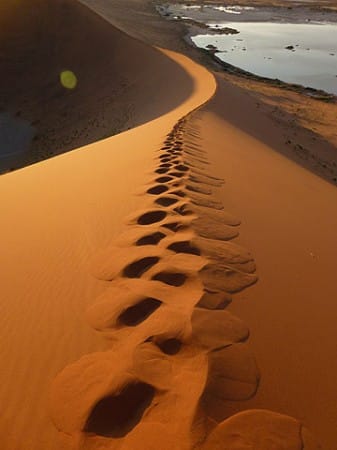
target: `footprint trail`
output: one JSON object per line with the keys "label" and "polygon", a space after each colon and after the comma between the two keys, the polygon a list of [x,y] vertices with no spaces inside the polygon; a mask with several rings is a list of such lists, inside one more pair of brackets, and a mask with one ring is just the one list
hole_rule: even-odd
{"label": "footprint trail", "polygon": [[257,282],[255,262],[250,252],[235,243],[241,221],[224,210],[224,206],[214,198],[214,194],[224,181],[209,174],[209,163],[200,138],[198,118],[192,113],[178,121],[165,139],[156,156],[156,168],[143,194],[147,207],[128,218],[125,232],[116,238],[111,246],[95,256],[91,263],[92,276],[109,283],[107,290],[85,311],[88,324],[109,340],[110,350],[86,355],[63,370],[54,380],[51,391],[51,414],[65,449],[177,450],[200,449],[204,450],[253,448],[264,450],[294,450],[319,448],[301,422],[290,417],[264,410],[249,410],[226,418],[226,402],[251,398],[257,391],[260,378],[258,367],[248,345],[249,330],[243,322],[225,309],[236,293]]}

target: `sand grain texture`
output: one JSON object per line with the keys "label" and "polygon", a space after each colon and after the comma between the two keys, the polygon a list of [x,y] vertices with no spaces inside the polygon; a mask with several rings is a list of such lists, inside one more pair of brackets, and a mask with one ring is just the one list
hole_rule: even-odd
{"label": "sand grain texture", "polygon": [[[202,155],[202,161],[206,161],[202,147],[192,150],[190,139],[200,140],[199,127],[194,124],[193,112],[178,120],[157,153],[156,160],[160,168],[163,158],[168,169],[167,175],[155,178],[150,187],[145,187],[145,208],[129,216],[125,232],[115,239],[106,251],[93,258],[92,274],[99,279],[109,281],[110,285],[96,303],[89,307],[86,314],[90,325],[109,341],[110,348],[104,352],[91,353],[64,368],[53,381],[50,397],[51,414],[65,447],[71,449],[113,449],[154,448],[159,445],[157,429],[173,430],[172,437],[168,442],[172,449],[213,448],[248,448],[303,449],[304,442],[300,432],[303,426],[300,421],[268,411],[252,410],[228,418],[226,411],[228,402],[246,401],[255,396],[260,380],[260,373],[254,357],[246,342],[249,336],[249,330],[242,321],[231,314],[218,308],[225,307],[231,294],[241,291],[257,281],[254,261],[250,253],[235,244],[213,239],[214,227],[203,237],[198,236],[198,218],[207,220],[208,210],[214,211],[220,228],[231,219],[235,223],[226,226],[236,228],[238,224],[229,213],[222,214],[217,202],[204,198],[205,206],[198,205],[198,214],[193,210],[195,197],[188,191],[189,180],[195,153]],[[216,300],[205,302],[205,295]],[[237,237],[236,233],[226,239]]]}
{"label": "sand grain texture", "polygon": [[286,145],[283,139],[283,129],[271,121],[246,92],[232,86],[219,77],[217,94],[205,108],[195,116],[215,174],[226,179],[226,185],[218,191],[218,199],[230,206],[232,213],[244,218],[238,243],[249,247],[258,262],[259,283],[238,296],[228,309],[248,323],[251,333],[251,345],[260,367],[262,375],[260,386],[256,396],[246,403],[228,403],[227,408],[228,415],[241,411],[243,407],[267,408],[302,419],[327,450],[336,450],[336,398],[335,380],[337,375],[335,326],[337,289],[335,279],[336,254],[334,250],[337,245],[335,229],[337,225],[336,205],[337,195],[335,187],[279,153]]}
{"label": "sand grain texture", "polygon": [[[242,237],[237,241],[242,213],[223,193],[228,192],[223,183],[227,173],[222,164],[215,170],[211,168],[224,131],[229,131],[225,141],[234,145],[242,136],[236,129],[231,136],[228,122],[219,117],[222,113],[219,104],[227,101],[218,91],[209,106],[201,108],[215,94],[216,82],[211,73],[186,57],[170,51],[149,48],[109,26],[109,32],[116,35],[141,59],[148,60],[170,84],[166,89],[151,78],[144,87],[146,73],[139,74],[140,82],[133,85],[132,98],[137,104],[140,125],[120,134],[2,177],[0,183],[2,214],[1,236],[2,290],[2,356],[6,363],[0,375],[0,403],[8,405],[1,420],[0,437],[5,450],[78,450],[222,449],[295,450],[319,448],[302,422],[302,413],[297,414],[298,420],[266,409],[265,403],[255,406],[253,402],[264,374],[253,353],[247,325],[235,314],[237,301],[257,280],[255,262]],[[132,77],[133,66],[126,59],[126,65],[116,65]],[[154,92],[157,98],[152,104],[147,101]],[[255,148],[260,151],[264,145],[257,143]]]}
{"label": "sand grain texture", "polygon": [[[107,285],[91,276],[89,262],[94,253],[106,247],[114,236],[118,235],[124,228],[124,220],[132,211],[142,207],[142,199],[134,195],[136,189],[147,181],[145,172],[154,165],[154,154],[163,137],[180,117],[206,100],[215,88],[214,80],[206,70],[178,55],[151,50],[143,45],[139,57],[152,59],[155,54],[165,61],[158,73],[166,77],[171,73],[172,85],[180,100],[185,99],[178,107],[149,123],[114,137],[4,176],[0,180],[1,203],[2,331],[1,356],[6,363],[2,366],[0,396],[2,405],[8,405],[2,417],[0,428],[2,447],[9,450],[48,449],[59,449],[57,433],[48,415],[47,395],[51,380],[64,366],[86,353],[105,349],[108,345],[82,320],[85,310],[104,290]],[[169,85],[166,90],[156,88],[159,103],[172,108]],[[186,96],[186,77],[194,90]],[[160,116],[162,106],[152,112]],[[133,41],[124,35],[132,50]],[[144,121],[149,120],[145,110]],[[140,88],[140,97],[145,93]],[[180,86],[179,72],[182,76]]]}

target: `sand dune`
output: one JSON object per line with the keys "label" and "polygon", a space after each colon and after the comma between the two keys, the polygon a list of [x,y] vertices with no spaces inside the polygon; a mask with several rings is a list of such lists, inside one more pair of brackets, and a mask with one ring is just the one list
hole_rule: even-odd
{"label": "sand dune", "polygon": [[[135,194],[151,177],[146,173],[155,167],[155,154],[165,135],[179,118],[209,99],[215,88],[214,78],[205,70],[183,57],[154,50],[153,54],[165,61],[157,75],[173,80],[164,90],[160,86],[154,87],[162,104],[168,106],[172,100],[170,86],[177,92],[177,98],[187,98],[178,107],[155,120],[114,137],[4,176],[0,179],[1,207],[2,326],[2,361],[6,361],[1,372],[1,404],[7,405],[1,421],[1,435],[2,449],[60,449],[54,426],[48,416],[47,397],[50,381],[64,366],[87,352],[106,349],[107,345],[83,320],[85,310],[109,284],[93,277],[90,272],[90,258],[100,249],[106,248],[113,238],[123,230],[125,218],[135,209],[143,208],[144,198]],[[186,79],[193,81],[193,92],[186,91]],[[147,93],[139,92],[138,102]]]}
{"label": "sand dune", "polygon": [[[250,247],[258,263],[259,282],[252,288],[239,295],[228,309],[245,320],[251,331],[251,341],[262,375],[260,387],[255,397],[246,403],[228,403],[227,416],[245,408],[267,408],[301,418],[320,440],[324,449],[336,450],[336,395],[335,382],[337,373],[335,327],[337,289],[335,280],[337,208],[337,192],[334,186],[283,156],[279,151],[286,154],[287,145],[284,141],[282,128],[261,112],[254,99],[246,95],[243,91],[225,83],[219,77],[216,97],[194,118],[201,130],[201,137],[208,152],[214,174],[226,180],[226,184],[217,197],[230,207],[234,214],[244,218],[239,242]],[[262,142],[257,135],[263,136]]]}
{"label": "sand dune", "polygon": [[[97,69],[106,90],[111,86],[111,75],[118,67],[117,80],[127,79],[128,88],[122,92],[119,83],[117,107],[134,105],[134,124],[142,124],[124,132],[4,176],[0,178],[2,295],[0,324],[2,332],[0,387],[1,404],[6,405],[0,424],[0,439],[4,450],[115,449],[131,450],[200,449],[312,450],[320,448],[306,427],[308,421],[299,408],[293,419],[274,402],[253,403],[264,373],[252,350],[250,332],[233,300],[256,290],[257,275],[254,257],[244,246],[257,238],[258,230],[254,228],[244,237],[247,229],[236,215],[244,217],[244,211],[233,204],[238,201],[261,218],[258,208],[238,196],[226,197],[237,186],[249,191],[253,188],[235,172],[239,184],[223,187],[230,161],[230,151],[252,143],[221,118],[228,98],[219,90],[207,107],[217,87],[212,74],[186,57],[170,51],[150,48],[115,29],[75,2],[51,2],[37,5],[44,21],[51,12],[55,12],[55,30],[60,28],[60,8],[69,13],[69,20],[81,19],[79,30],[88,22],[98,37],[88,54],[95,58],[94,45],[106,41],[115,47],[103,50],[116,56],[112,65],[100,54]],[[257,141],[255,150],[259,156],[260,170],[266,170],[265,147]],[[271,162],[271,172],[285,177],[288,166]],[[76,105],[84,109],[92,85],[92,79]],[[267,349],[271,349],[273,336],[273,330],[260,338]],[[228,159],[221,156],[214,170],[217,153],[224,150]],[[275,376],[270,382],[275,390],[280,380]],[[76,48],[86,50],[83,42],[75,40]],[[304,183],[311,183],[296,166]],[[121,48],[137,55],[132,60]],[[89,59],[84,72],[90,78]],[[261,256],[264,246],[254,248]],[[80,127],[75,115],[71,124]],[[140,68],[135,72],[135,62],[139,61]],[[239,228],[245,232],[238,240]],[[99,98],[93,101],[99,110]]]}
{"label": "sand dune", "polygon": [[[167,136],[157,158],[157,170],[165,169],[165,174],[159,173],[146,189],[146,207],[130,215],[125,233],[115,238],[107,248],[94,256],[90,265],[93,276],[111,284],[86,311],[88,323],[109,341],[110,349],[84,356],[61,371],[53,381],[50,400],[52,418],[60,432],[64,448],[93,449],[100,448],[121,449],[215,449],[230,448],[282,449],[319,448],[300,421],[265,410],[250,410],[227,419],[225,413],[228,402],[246,400],[254,396],[258,387],[260,376],[255,360],[246,342],[250,332],[242,321],[223,309],[231,300],[231,296],[256,282],[255,265],[251,254],[230,241],[237,233],[214,239],[222,225],[235,228],[239,221],[226,213],[222,215],[223,206],[211,200],[211,192],[201,194],[190,189],[189,179],[201,173],[212,181],[221,181],[208,175],[206,154],[199,144],[199,130],[188,117],[179,120]],[[201,238],[198,234],[198,219],[206,220],[210,214],[213,225]],[[202,190],[207,184],[200,180],[196,185]]]}

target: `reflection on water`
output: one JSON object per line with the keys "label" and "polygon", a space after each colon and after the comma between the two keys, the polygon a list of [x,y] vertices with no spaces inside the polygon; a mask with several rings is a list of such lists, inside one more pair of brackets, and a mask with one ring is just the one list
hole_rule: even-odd
{"label": "reflection on water", "polygon": [[11,163],[16,163],[22,158],[24,158],[24,154],[29,148],[35,133],[34,128],[26,121],[18,117],[15,117],[6,112],[0,113],[0,171],[8,168]]}
{"label": "reflection on water", "polygon": [[213,9],[216,10],[224,12],[228,14],[235,14],[239,15],[244,11],[251,11],[256,9],[253,7],[234,5],[232,6],[213,6]]}
{"label": "reflection on water", "polygon": [[250,6],[230,5],[220,6],[207,4],[203,5],[194,5],[174,4],[157,5],[157,9],[159,13],[169,19],[187,18],[197,22],[206,23],[210,21],[217,22],[226,21],[224,20],[239,22],[264,22],[287,23],[326,22],[337,23],[337,10],[327,10],[323,8],[312,8],[310,4],[302,4],[302,6],[277,7],[273,6]]}
{"label": "reflection on water", "polygon": [[337,24],[295,24],[255,22],[237,23],[227,23],[218,25],[237,29],[241,33],[236,35],[199,35],[192,37],[193,42],[199,47],[205,48],[209,45],[214,45],[220,51],[216,55],[223,61],[255,74],[270,78],[276,78],[286,82],[299,84],[337,94]]}
{"label": "reflection on water", "polygon": [[235,5],[222,6],[208,5],[174,5],[174,9],[176,10],[180,8],[182,10],[193,11],[205,11],[205,9],[213,10],[215,11],[219,11],[230,14],[240,14],[244,11],[251,11],[256,9],[254,7]]}

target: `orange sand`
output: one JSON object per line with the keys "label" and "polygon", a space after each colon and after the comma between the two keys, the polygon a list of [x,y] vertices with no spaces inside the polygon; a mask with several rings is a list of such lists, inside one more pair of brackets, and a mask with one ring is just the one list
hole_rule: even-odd
{"label": "orange sand", "polygon": [[[0,186],[2,211],[1,234],[2,296],[0,398],[5,407],[0,422],[0,442],[5,450],[113,449],[134,450],[198,449],[313,450],[319,448],[306,427],[312,429],[327,448],[333,445],[334,383],[337,369],[334,365],[334,249],[337,220],[334,188],[272,150],[281,143],[277,128],[257,112],[252,121],[253,105],[241,92],[220,82],[215,98],[200,109],[215,93],[216,83],[212,74],[186,57],[170,51],[149,49],[123,35],[122,39],[154,63],[165,60],[156,66],[172,82],[170,89],[157,88],[153,110],[138,108],[139,120],[146,123],[115,136],[1,177]],[[252,125],[266,129],[269,146],[242,130]],[[141,82],[134,89],[134,102],[144,102],[144,87]],[[258,284],[253,255],[243,245],[253,250],[261,280]],[[172,106],[172,85],[179,105]],[[238,239],[240,221],[236,215],[245,219]]]}
{"label": "orange sand", "polygon": [[[229,310],[245,320],[251,331],[251,341],[262,375],[260,387],[256,396],[244,405],[235,403],[228,405],[227,413],[231,414],[245,407],[265,407],[300,418],[316,434],[325,449],[334,450],[336,446],[337,397],[336,386],[337,369],[335,328],[337,286],[335,276],[337,237],[337,192],[335,187],[276,152],[282,144],[282,129],[258,110],[255,102],[233,86],[226,84],[220,79],[216,98],[207,105],[203,111],[197,114],[201,129],[201,135],[213,166],[214,174],[225,179],[226,183],[219,196],[229,210],[244,219],[239,241],[251,249],[258,263],[259,281],[254,287],[239,295]],[[243,130],[240,125],[247,124],[252,121],[255,125],[254,131],[264,130],[263,143],[250,134],[249,129]]]}
{"label": "orange sand", "polygon": [[[2,361],[6,361],[0,373],[0,403],[7,406],[0,424],[1,441],[5,450],[24,450],[60,449],[56,431],[48,415],[47,398],[50,381],[63,367],[88,352],[106,349],[106,344],[83,320],[85,310],[105,288],[107,284],[93,278],[88,267],[90,257],[100,249],[104,249],[123,228],[125,219],[132,211],[143,207],[144,199],[134,193],[151,178],[149,173],[154,166],[155,151],[159,148],[164,136],[179,118],[207,100],[215,89],[214,79],[207,71],[186,58],[166,51],[174,71],[176,63],[184,68],[194,82],[194,91],[179,107],[151,122],[114,137],[4,176],[0,180],[1,203],[2,207],[1,234],[2,299]],[[171,80],[179,90],[179,78]],[[162,90],[163,102],[166,98],[166,92]]]}

